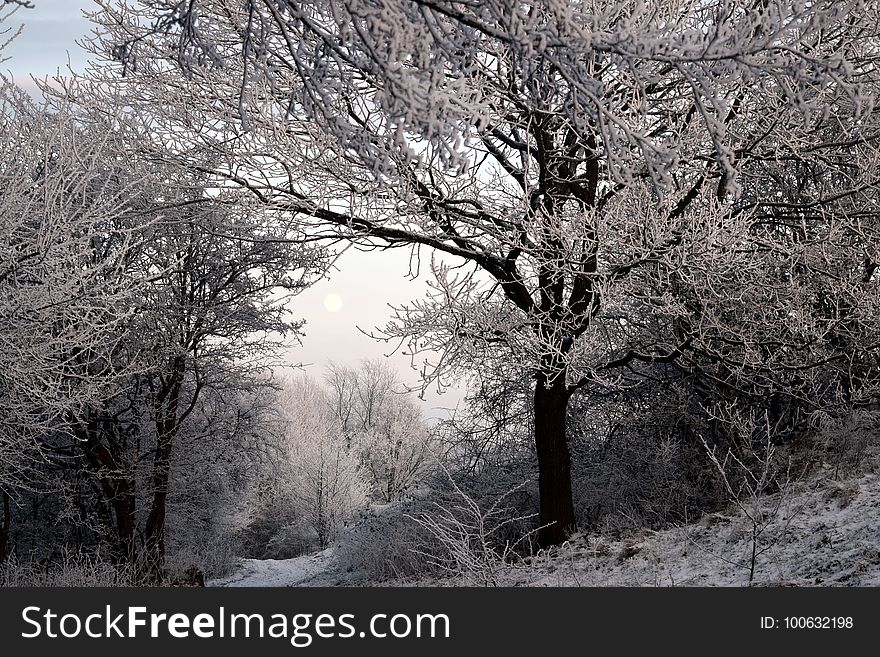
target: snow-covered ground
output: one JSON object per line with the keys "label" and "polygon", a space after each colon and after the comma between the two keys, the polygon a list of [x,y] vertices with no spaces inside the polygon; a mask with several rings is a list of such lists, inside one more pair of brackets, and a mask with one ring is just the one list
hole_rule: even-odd
{"label": "snow-covered ground", "polygon": [[[579,536],[550,554],[537,556],[525,564],[511,568],[500,577],[500,583],[511,585],[548,586],[748,586],[751,551],[750,524],[742,513],[707,515],[694,524],[657,532],[645,531],[628,539],[612,540],[599,536]],[[797,483],[758,542],[759,549],[767,548],[756,560],[754,584],[774,586],[880,586],[880,475],[873,473],[843,482],[815,480]]]}
{"label": "snow-covered ground", "polygon": [[236,572],[227,577],[207,582],[207,586],[244,587],[285,587],[330,586],[339,583],[335,573],[335,563],[333,547],[317,553],[284,560],[273,560],[243,559]]}
{"label": "snow-covered ground", "polygon": [[[599,535],[578,535],[558,548],[504,568],[497,576],[497,584],[519,586],[740,586],[748,584],[751,549],[750,524],[742,513],[732,508],[728,512],[708,515],[689,525],[655,532],[646,530],[629,537],[616,539]],[[880,586],[880,473],[872,472],[840,482],[824,476],[793,484],[781,502],[778,512],[757,543],[762,552],[757,558],[754,585],[826,586],[831,585]],[[343,573],[331,549],[312,555],[286,560],[244,560],[237,574],[208,584],[218,586],[324,586],[358,582],[356,573]],[[448,580],[421,580],[416,584],[449,586],[471,582]]]}

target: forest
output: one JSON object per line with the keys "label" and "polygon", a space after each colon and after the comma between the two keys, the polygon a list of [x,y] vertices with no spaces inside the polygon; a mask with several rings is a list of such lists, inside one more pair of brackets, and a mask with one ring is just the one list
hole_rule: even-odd
{"label": "forest", "polygon": [[[372,585],[880,585],[880,1],[868,0],[95,0],[89,4],[88,66],[33,81],[34,90],[0,74],[0,584],[9,586]],[[364,330],[409,358],[420,383],[413,386],[389,359],[329,360],[305,371],[286,364],[310,329],[297,296],[329,277],[347,249],[378,262],[402,251],[428,291]],[[40,1],[1,0],[0,40],[7,49],[40,8]],[[463,399],[440,418],[430,413],[419,392],[464,389]]]}

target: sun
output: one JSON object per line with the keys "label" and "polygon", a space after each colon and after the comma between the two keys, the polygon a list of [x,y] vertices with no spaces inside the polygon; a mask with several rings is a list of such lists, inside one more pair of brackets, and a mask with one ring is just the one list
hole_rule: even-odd
{"label": "sun", "polygon": [[339,311],[342,308],[343,304],[341,297],[339,295],[330,293],[326,296],[323,303],[325,308],[328,312],[334,313]]}

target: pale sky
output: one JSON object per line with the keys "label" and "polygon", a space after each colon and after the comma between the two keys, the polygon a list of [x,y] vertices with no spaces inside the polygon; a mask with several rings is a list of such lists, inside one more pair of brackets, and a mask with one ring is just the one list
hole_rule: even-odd
{"label": "pale sky", "polygon": [[[287,355],[288,363],[304,363],[306,371],[319,379],[328,360],[353,365],[361,359],[382,357],[394,349],[393,345],[376,341],[363,334],[359,329],[369,332],[387,322],[391,315],[389,304],[399,305],[424,295],[426,286],[423,280],[408,281],[409,253],[404,248],[382,253],[363,253],[349,250],[337,262],[337,271],[330,272],[328,281],[324,279],[293,299],[291,310],[294,315],[307,320],[302,346],[291,350]],[[29,76],[41,77],[65,71],[69,64],[75,71],[84,67],[87,54],[75,43],[90,33],[91,25],[82,15],[82,9],[91,10],[93,0],[33,0],[35,9],[20,9],[5,25],[14,29],[23,24],[24,31],[3,53],[9,59],[0,65],[0,69],[13,76],[20,85],[30,87]],[[444,416],[443,408],[454,407],[462,395],[462,390],[452,390],[440,396],[429,390],[424,403],[424,413],[430,417]],[[411,369],[409,356],[397,354],[388,360],[408,385],[418,385],[418,373]]]}
{"label": "pale sky", "polygon": [[80,68],[85,63],[86,53],[77,47],[76,42],[90,33],[91,25],[82,15],[82,10],[91,8],[92,0],[35,0],[35,9],[19,9],[4,25],[4,29],[10,27],[15,29],[24,24],[24,31],[3,53],[9,60],[0,65],[5,72],[11,72],[18,83],[25,83],[30,75],[42,76],[66,69],[69,55],[72,68]]}

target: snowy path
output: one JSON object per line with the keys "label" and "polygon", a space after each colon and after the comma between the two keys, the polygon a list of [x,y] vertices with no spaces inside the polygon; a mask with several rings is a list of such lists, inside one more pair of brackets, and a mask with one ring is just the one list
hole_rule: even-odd
{"label": "snowy path", "polygon": [[237,571],[231,575],[224,578],[208,581],[207,586],[226,587],[259,587],[332,586],[338,583],[339,578],[333,567],[334,561],[333,548],[329,548],[321,552],[285,560],[268,559],[264,560],[248,559],[242,560]]}

